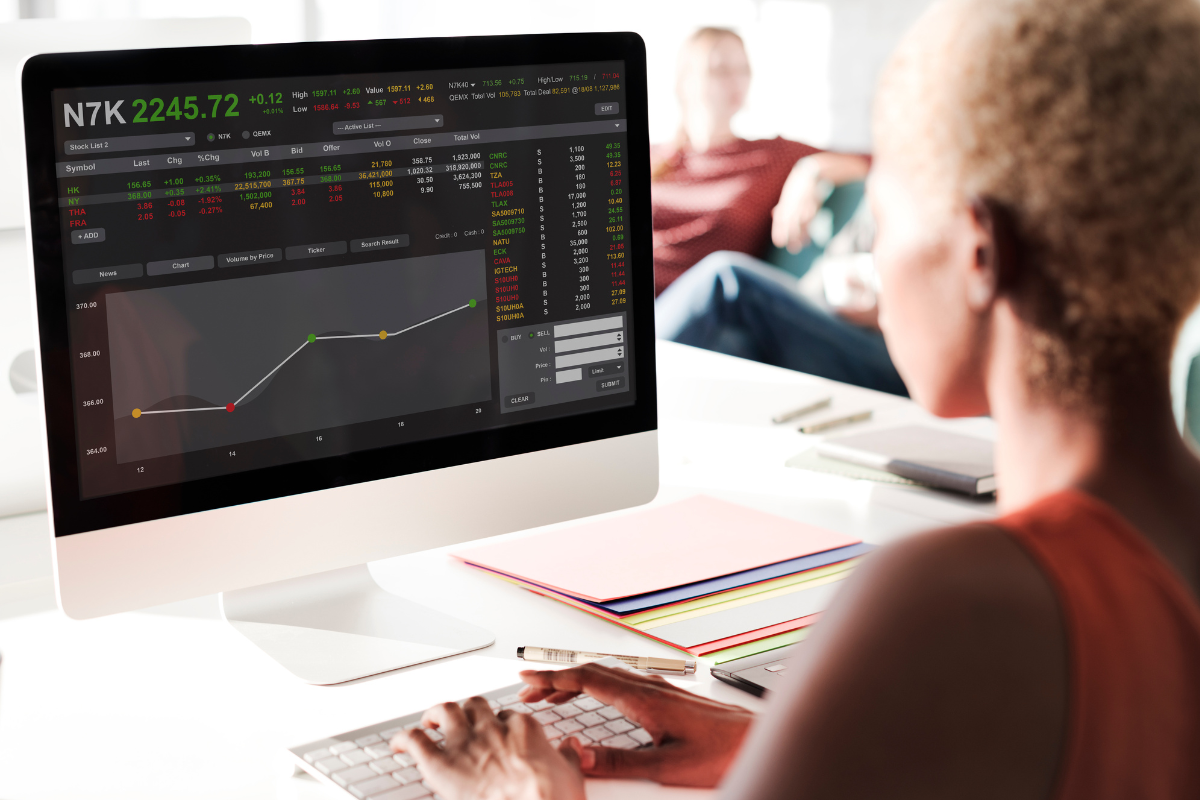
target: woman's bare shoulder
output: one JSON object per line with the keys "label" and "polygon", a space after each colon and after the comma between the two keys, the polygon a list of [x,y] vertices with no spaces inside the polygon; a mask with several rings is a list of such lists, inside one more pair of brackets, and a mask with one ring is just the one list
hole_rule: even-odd
{"label": "woman's bare shoulder", "polygon": [[[819,624],[810,652],[802,653],[799,678],[765,726],[775,729],[766,736],[785,742],[788,758],[758,764],[773,785],[795,784],[799,796],[852,798],[891,795],[901,774],[916,797],[1006,796],[1043,797],[1050,792],[1057,770],[1066,715],[1066,639],[1053,589],[1038,567],[1002,529],[991,525],[971,525],[923,534],[880,549],[864,562]],[[862,770],[859,760],[870,752],[872,770]],[[744,797],[768,796],[750,790]]]}

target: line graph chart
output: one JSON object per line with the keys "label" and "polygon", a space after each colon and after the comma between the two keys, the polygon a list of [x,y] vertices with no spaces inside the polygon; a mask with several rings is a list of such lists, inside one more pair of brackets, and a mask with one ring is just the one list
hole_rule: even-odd
{"label": "line graph chart", "polygon": [[131,415],[135,420],[145,415],[185,413],[199,411],[226,411],[232,413],[235,408],[302,350],[310,344],[325,340],[364,339],[374,339],[385,340],[389,337],[395,337],[464,309],[476,307],[477,302],[474,298],[462,305],[402,329],[394,333],[389,333],[385,330],[375,334],[351,334],[320,336],[311,333],[304,342],[234,402],[221,406],[213,406],[143,411],[139,408],[133,409]]}
{"label": "line graph chart", "polygon": [[491,400],[490,340],[484,303],[487,288],[484,252],[466,252],[197,283],[109,294],[106,301],[117,459],[120,463],[470,404]]}

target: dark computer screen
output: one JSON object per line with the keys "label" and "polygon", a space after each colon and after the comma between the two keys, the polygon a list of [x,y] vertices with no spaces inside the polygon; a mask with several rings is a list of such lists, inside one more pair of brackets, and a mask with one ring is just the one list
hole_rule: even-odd
{"label": "dark computer screen", "polygon": [[633,329],[631,273],[651,266],[630,259],[631,209],[625,61],[588,62],[59,88],[52,91],[56,183],[80,499],[95,498],[562,417],[576,417],[636,403],[632,341],[653,331]]}

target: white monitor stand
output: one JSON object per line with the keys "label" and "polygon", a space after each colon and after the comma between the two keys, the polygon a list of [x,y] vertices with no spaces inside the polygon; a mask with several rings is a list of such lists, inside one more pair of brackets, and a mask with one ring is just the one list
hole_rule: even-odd
{"label": "white monitor stand", "polygon": [[[382,590],[368,572],[369,561],[634,506],[652,501],[658,490],[658,433],[652,431],[377,481],[58,538],[55,542],[55,573],[60,605],[69,616],[83,619],[219,592],[225,617],[231,625],[303,681],[331,685],[488,646],[494,641],[490,632]],[[511,481],[513,475],[538,476],[538,480]],[[502,505],[490,501],[501,493],[506,499]]]}

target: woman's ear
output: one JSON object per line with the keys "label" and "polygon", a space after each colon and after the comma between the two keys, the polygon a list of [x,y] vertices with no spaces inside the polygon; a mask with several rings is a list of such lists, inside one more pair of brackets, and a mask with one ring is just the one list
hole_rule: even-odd
{"label": "woman's ear", "polygon": [[1012,217],[1004,206],[990,199],[976,197],[971,200],[970,209],[976,228],[977,241],[975,263],[968,277],[967,302],[972,311],[983,312],[993,303],[1001,292],[1011,289],[1015,285],[1019,266],[1017,255],[1016,238]]}

